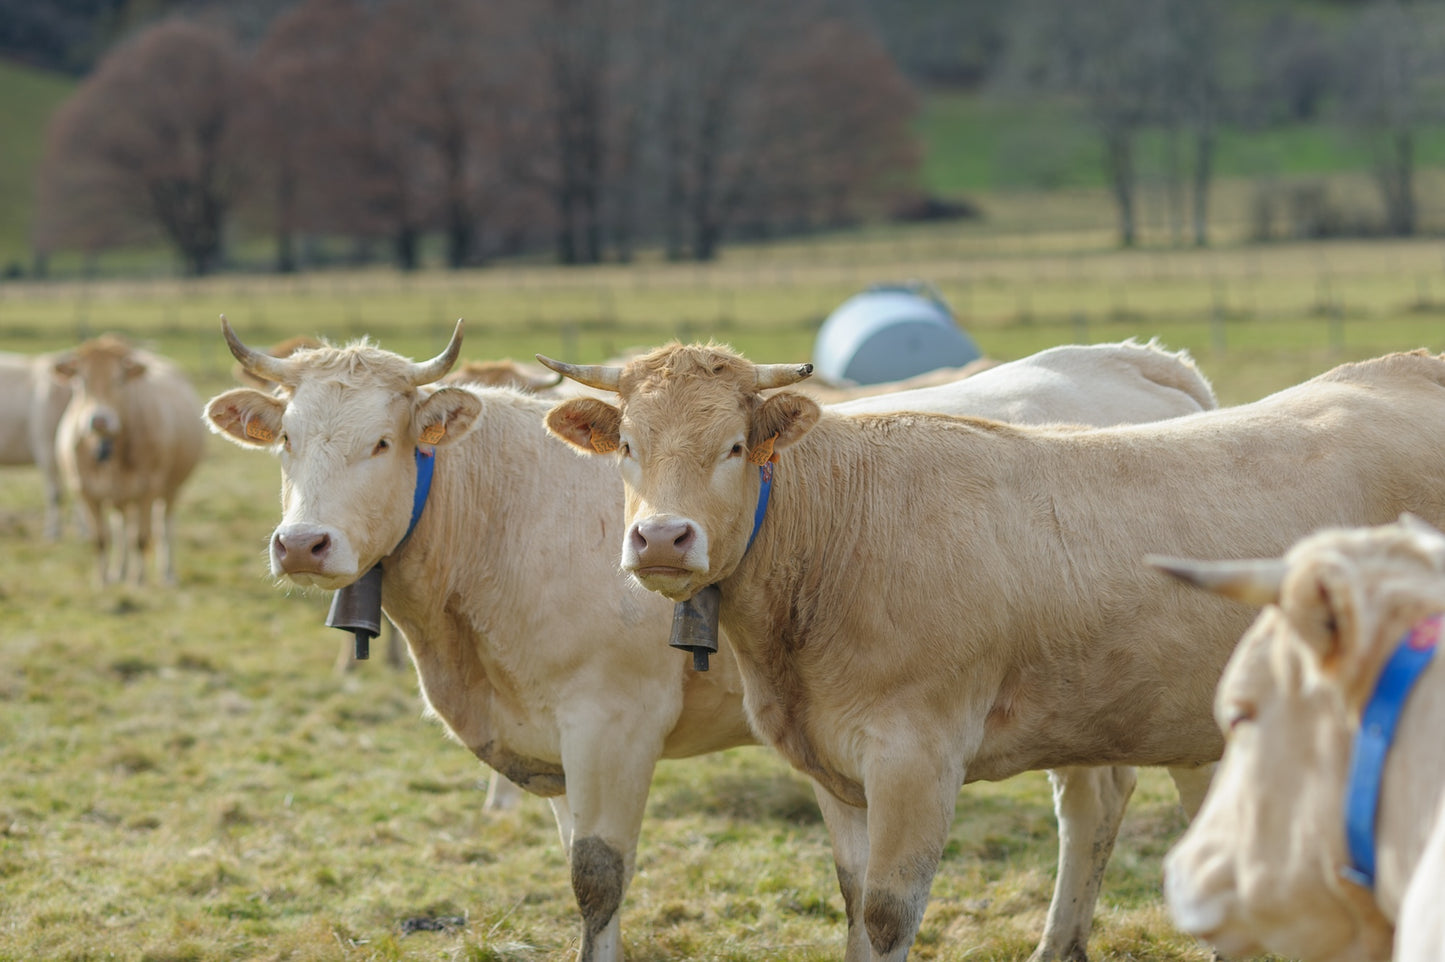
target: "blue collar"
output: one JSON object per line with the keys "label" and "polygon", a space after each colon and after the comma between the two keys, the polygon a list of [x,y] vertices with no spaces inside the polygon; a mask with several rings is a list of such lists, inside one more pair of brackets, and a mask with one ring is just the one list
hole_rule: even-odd
{"label": "blue collar", "polygon": [[1345,794],[1345,825],[1351,865],[1341,870],[1344,878],[1371,890],[1375,880],[1376,818],[1385,762],[1404,706],[1415,683],[1432,660],[1445,622],[1445,614],[1437,614],[1423,620],[1404,636],[1382,671],[1372,696],[1362,712],[1360,726],[1354,742],[1350,772]]}
{"label": "blue collar", "polygon": [[749,550],[758,533],[765,516],[770,497],[773,477],[773,462],[769,461],[759,466],[760,486],[753,527],[745,551]]}
{"label": "blue collar", "polygon": [[392,551],[396,550],[408,540],[419,522],[428,498],[435,465],[435,449],[425,450],[419,447],[414,452],[417,474],[413,498],[413,504],[408,528],[403,538]]}

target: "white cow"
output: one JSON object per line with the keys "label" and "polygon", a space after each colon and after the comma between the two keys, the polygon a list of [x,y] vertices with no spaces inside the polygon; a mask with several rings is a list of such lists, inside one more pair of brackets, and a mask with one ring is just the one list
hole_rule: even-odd
{"label": "white cow", "polygon": [[70,388],[55,376],[54,359],[51,355],[30,356],[0,352],[0,466],[36,465],[40,470],[45,484],[44,532],[52,541],[59,538],[62,526],[61,510],[63,487],[55,452],[55,432],[70,396]]}
{"label": "white cow", "polygon": [[[239,444],[273,452],[282,460],[283,517],[270,542],[272,571],[294,582],[336,589],[383,561],[383,608],[404,632],[428,703],[458,741],[529,792],[551,798],[582,918],[581,960],[613,960],[622,957],[618,910],[630,879],[651,776],[658,758],[690,756],[755,741],[744,714],[736,665],[725,643],[708,673],[693,672],[686,658],[664,647],[674,607],[663,599],[630,586],[613,553],[623,488],[608,464],[575,457],[545,435],[543,421],[551,402],[508,390],[468,387],[423,388],[441,378],[460,351],[460,326],[446,352],[421,365],[366,344],[315,350],[282,362],[242,345],[223,322],[230,349],[252,373],[283,387],[280,396],[247,388],[220,394],[206,406],[212,428]],[[1160,416],[1198,409],[1204,402],[1172,385],[1186,374],[1139,398]],[[416,450],[436,460],[430,492],[414,531],[406,537],[418,472]],[[1099,817],[1111,841],[1128,790],[1114,790]],[[1206,383],[1194,372],[1203,399],[1211,400]]]}
{"label": "white cow", "polygon": [[627,487],[621,565],[643,586],[680,602],[713,585],[721,591],[719,619],[738,661],[753,730],[826,790],[818,794],[832,837],[849,921],[847,960],[902,960],[914,941],[963,783],[1070,765],[1201,765],[1217,760],[1223,746],[1209,709],[1213,688],[1250,615],[1240,605],[1165,582],[1137,560],[1150,550],[1206,556],[1268,555],[1322,525],[1379,523],[1408,509],[1445,523],[1445,360],[1418,351],[1345,366],[1258,402],[1151,424],[1084,430],[1030,427],[930,414],[838,414],[785,387],[810,373],[809,365],[754,365],[724,347],[673,344],[618,369],[549,363],[560,372],[618,393],[618,405],[583,397],[560,402],[547,417],[548,429],[587,453],[608,455]]}
{"label": "white cow", "polygon": [[[74,391],[57,428],[56,449],[62,475],[87,512],[96,551],[98,580],[103,584],[116,579],[142,581],[157,517],[160,528],[158,567],[165,582],[175,583],[173,514],[177,492],[201,458],[205,431],[196,415],[201,403],[187,380],[174,365],[159,356],[134,348],[119,337],[104,334],[56,357],[53,367]],[[110,564],[111,511],[122,519],[117,563]]]}
{"label": "white cow", "polygon": [[1438,815],[1445,795],[1445,759],[1440,737],[1445,714],[1445,659],[1433,659],[1408,691],[1380,779],[1362,779],[1361,799],[1379,798],[1376,819],[1359,816],[1361,825],[1374,827],[1374,845],[1361,841],[1363,867],[1376,870],[1372,886],[1354,881],[1345,869],[1355,864],[1346,841],[1346,789],[1363,711],[1395,651],[1431,651],[1441,639],[1445,599],[1445,535],[1409,516],[1386,526],[1323,531],[1300,541],[1280,561],[1202,563],[1156,558],[1156,564],[1188,581],[1235,599],[1268,604],[1242,639],[1219,684],[1214,711],[1228,741],[1218,777],[1194,823],[1166,860],[1166,896],[1177,924],[1233,957],[1268,951],[1309,960],[1384,959],[1391,957],[1391,928],[1400,919],[1395,958],[1439,962],[1441,947],[1441,897],[1445,892],[1445,829]]}

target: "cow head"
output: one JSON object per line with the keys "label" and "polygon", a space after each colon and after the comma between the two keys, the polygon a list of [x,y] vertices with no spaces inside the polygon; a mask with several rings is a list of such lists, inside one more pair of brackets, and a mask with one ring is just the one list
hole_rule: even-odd
{"label": "cow head", "polygon": [[622,567],[648,588],[679,602],[728,575],[742,559],[752,531],[760,486],[759,465],[797,441],[816,423],[821,411],[816,401],[796,393],[782,392],[763,398],[762,391],[792,384],[811,373],[811,365],[754,365],[726,347],[672,344],[641,356],[621,368],[572,366],[538,356],[549,368],[591,387],[618,391],[617,407],[593,398],[573,398],[554,407],[545,421],[550,432],[586,453],[616,455],[627,492]]}
{"label": "cow head", "polygon": [[459,321],[446,351],[421,364],[363,342],[342,348],[324,346],[281,359],[243,345],[223,318],[223,332],[234,356],[250,374],[279,386],[273,393],[245,387],[223,393],[209,401],[205,413],[212,430],[243,446],[273,450],[280,458],[282,474],[282,519],[270,541],[271,573],[301,583],[336,589],[354,581],[397,546],[408,529],[417,474],[415,454],[455,442],[470,428],[481,409],[477,396],[461,388],[419,389],[444,375],[459,354],[463,330]]}
{"label": "cow head", "polygon": [[71,436],[98,462],[108,461],[112,455],[115,443],[122,432],[122,394],[128,384],[144,375],[147,369],[144,359],[124,340],[114,335],[101,335],[56,358],[54,368],[57,377],[70,385],[72,397],[65,417],[71,421]]}
{"label": "cow head", "polygon": [[1445,536],[1410,517],[1393,526],[1323,532],[1301,541],[1280,562],[1202,563],[1156,560],[1161,567],[1190,582],[1237,599],[1269,603],[1243,638],[1216,689],[1216,716],[1228,744],[1207,797],[1196,819],[1165,861],[1166,894],[1175,922],[1230,957],[1245,957],[1266,950],[1291,957],[1331,959],[1388,957],[1392,929],[1366,890],[1342,878],[1339,869],[1349,864],[1343,803],[1355,729],[1385,660],[1410,626],[1445,606]]}

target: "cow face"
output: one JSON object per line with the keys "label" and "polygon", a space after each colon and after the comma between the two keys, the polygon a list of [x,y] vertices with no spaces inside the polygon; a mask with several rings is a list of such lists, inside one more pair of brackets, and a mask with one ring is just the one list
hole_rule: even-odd
{"label": "cow face", "polygon": [[[469,429],[481,409],[477,397],[463,389],[419,390],[419,386],[440,377],[460,347],[460,323],[451,345],[439,358],[421,365],[365,344],[312,350],[284,362],[256,360],[251,372],[280,383],[282,389],[274,394],[244,387],[221,394],[208,403],[205,414],[213,430],[242,445],[273,450],[281,460],[283,518],[270,539],[271,572],[299,583],[334,589],[353,582],[399,545],[408,529],[417,475],[416,451],[433,457],[435,448],[453,443]],[[232,348],[244,365],[254,357],[237,340]]]}
{"label": "cow face", "polygon": [[754,365],[726,348],[671,345],[646,354],[622,368],[579,368],[538,357],[544,364],[587,385],[618,390],[619,406],[588,398],[571,399],[550,411],[546,423],[550,432],[589,454],[616,454],[625,486],[626,504],[622,567],[646,587],[675,600],[685,600],[704,587],[726,577],[741,560],[752,532],[760,487],[759,466],[800,439],[821,416],[818,403],[802,395],[786,392],[763,398],[762,390],[795,382],[811,372],[811,365]]}
{"label": "cow face", "polygon": [[55,361],[55,371],[58,378],[69,384],[73,394],[65,416],[68,422],[67,435],[77,447],[77,453],[83,451],[97,463],[103,464],[112,458],[115,444],[122,432],[121,412],[124,407],[122,396],[127,384],[143,376],[147,370],[145,364],[122,339],[107,335],[85,343]]}
{"label": "cow face", "polygon": [[1218,686],[1215,712],[1228,743],[1204,806],[1165,863],[1165,893],[1176,923],[1231,958],[1266,952],[1313,959],[1388,958],[1392,930],[1368,891],[1340,877],[1348,861],[1343,797],[1359,715],[1383,663],[1407,628],[1445,603],[1445,538],[1409,518],[1398,526],[1322,533],[1299,543],[1272,575],[1220,576],[1219,566],[1175,573],[1234,598],[1273,599],[1241,641]]}

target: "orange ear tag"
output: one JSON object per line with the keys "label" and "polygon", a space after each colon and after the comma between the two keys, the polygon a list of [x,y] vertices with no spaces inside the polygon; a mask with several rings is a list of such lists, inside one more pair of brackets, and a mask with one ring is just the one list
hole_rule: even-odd
{"label": "orange ear tag", "polygon": [[247,420],[244,427],[244,432],[246,436],[258,441],[265,443],[269,443],[273,441],[275,437],[274,432],[263,425],[255,421]]}
{"label": "orange ear tag", "polygon": [[434,445],[439,443],[445,434],[446,430],[445,423],[437,422],[426,427],[420,434],[419,440],[423,443]]}
{"label": "orange ear tag", "polygon": [[776,434],[761,442],[750,451],[747,461],[760,467],[771,461],[777,461],[777,456],[772,449],[778,435]]}
{"label": "orange ear tag", "polygon": [[591,430],[589,442],[594,451],[601,453],[611,453],[618,450],[619,444],[610,438],[600,435],[595,428]]}

